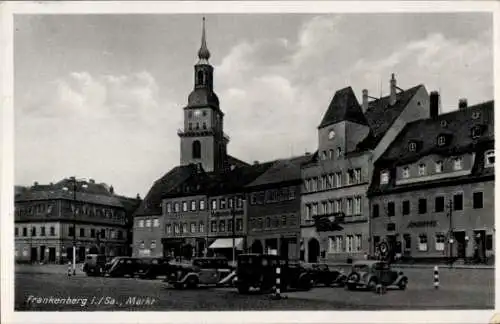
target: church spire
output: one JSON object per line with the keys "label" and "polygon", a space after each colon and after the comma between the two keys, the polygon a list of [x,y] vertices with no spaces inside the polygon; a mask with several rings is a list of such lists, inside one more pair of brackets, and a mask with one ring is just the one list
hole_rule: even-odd
{"label": "church spire", "polygon": [[205,22],[205,17],[203,17],[202,37],[201,42],[201,46],[198,52],[198,55],[199,59],[198,64],[208,64],[208,60],[210,57],[210,53],[207,47],[206,41]]}

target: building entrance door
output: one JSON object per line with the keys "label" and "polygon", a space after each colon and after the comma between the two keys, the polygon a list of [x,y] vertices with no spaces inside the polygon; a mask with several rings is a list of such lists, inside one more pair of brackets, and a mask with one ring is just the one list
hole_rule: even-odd
{"label": "building entrance door", "polygon": [[56,248],[52,247],[50,248],[49,249],[49,260],[47,261],[51,262],[55,262],[56,260]]}
{"label": "building entrance door", "polygon": [[459,231],[461,232],[454,232],[454,237],[456,241],[457,247],[457,255],[456,257],[460,259],[464,259],[466,256],[466,243],[465,236],[466,236],[464,231]]}
{"label": "building entrance door", "polygon": [[485,259],[486,255],[486,231],[482,230],[478,231],[474,231],[474,259],[481,261]]}
{"label": "building entrance door", "polygon": [[41,245],[43,246],[40,246],[40,260],[42,263],[45,259],[45,246]]}
{"label": "building entrance door", "polygon": [[38,260],[37,249],[36,247],[32,247],[31,250],[31,262],[36,262]]}
{"label": "building entrance door", "polygon": [[318,240],[314,238],[313,238],[309,240],[308,245],[308,262],[311,263],[317,263],[320,252],[320,246]]}
{"label": "building entrance door", "polygon": [[81,261],[85,260],[85,247],[81,246],[80,246],[78,250],[78,253],[77,260]]}

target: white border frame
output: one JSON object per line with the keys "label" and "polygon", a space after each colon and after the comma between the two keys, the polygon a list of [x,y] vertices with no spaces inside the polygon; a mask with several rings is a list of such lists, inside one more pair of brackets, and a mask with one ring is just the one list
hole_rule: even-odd
{"label": "white border frame", "polygon": [[[161,315],[156,312],[88,312],[83,315],[73,316],[74,312],[39,312],[35,315],[29,312],[13,312],[14,292],[14,267],[12,255],[14,250],[13,209],[14,184],[13,143],[13,14],[98,14],[141,13],[145,14],[176,13],[327,13],[393,12],[494,12],[494,40],[495,80],[499,78],[500,47],[499,34],[500,28],[499,15],[500,2],[494,1],[318,1],[266,1],[236,2],[222,1],[180,2],[176,1],[162,2],[157,1],[119,2],[86,1],[76,2],[47,2],[42,3],[26,2],[4,2],[0,4],[1,22],[1,61],[0,71],[2,71],[0,84],[2,104],[2,177],[0,197],[2,231],[0,249],[2,257],[1,272],[2,287],[1,304],[2,308],[1,317],[3,323],[25,323],[29,322],[46,323],[82,323],[95,322],[130,323],[134,322],[161,323],[165,322],[194,323],[199,322],[202,317],[205,323],[263,323],[267,322],[280,323],[322,323],[326,322],[359,323],[397,323],[401,322],[424,323],[430,322],[449,323],[471,323],[486,322],[494,315],[492,311],[375,311],[337,312],[333,311],[317,312],[251,312],[251,316],[242,316],[241,312],[225,312],[221,315],[216,312],[169,312]],[[500,90],[499,85],[495,82],[495,93],[497,98]],[[499,294],[495,293],[495,306],[500,302]],[[497,293],[500,283],[497,279],[495,283]],[[498,251],[500,240],[494,240]],[[500,277],[496,268],[496,278]],[[498,108],[495,117],[500,113]]]}

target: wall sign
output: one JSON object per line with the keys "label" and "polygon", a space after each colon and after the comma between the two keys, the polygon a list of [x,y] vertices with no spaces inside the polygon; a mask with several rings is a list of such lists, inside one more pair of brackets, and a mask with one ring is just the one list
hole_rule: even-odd
{"label": "wall sign", "polygon": [[437,225],[437,221],[433,221],[412,221],[408,224],[408,228],[414,228],[431,227],[436,227]]}

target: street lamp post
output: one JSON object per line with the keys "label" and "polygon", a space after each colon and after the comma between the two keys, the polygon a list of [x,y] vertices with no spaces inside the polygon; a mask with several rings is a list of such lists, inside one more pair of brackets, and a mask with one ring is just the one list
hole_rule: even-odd
{"label": "street lamp post", "polygon": [[450,263],[452,262],[453,254],[453,242],[454,244],[453,237],[453,224],[452,220],[453,212],[453,203],[451,198],[450,197],[448,204],[449,212],[448,210],[449,224],[449,249]]}
{"label": "street lamp post", "polygon": [[237,197],[235,196],[234,196],[231,210],[232,214],[232,259],[233,263],[235,262],[236,252],[235,246],[235,242],[236,216],[236,209],[235,211],[237,201]]}

